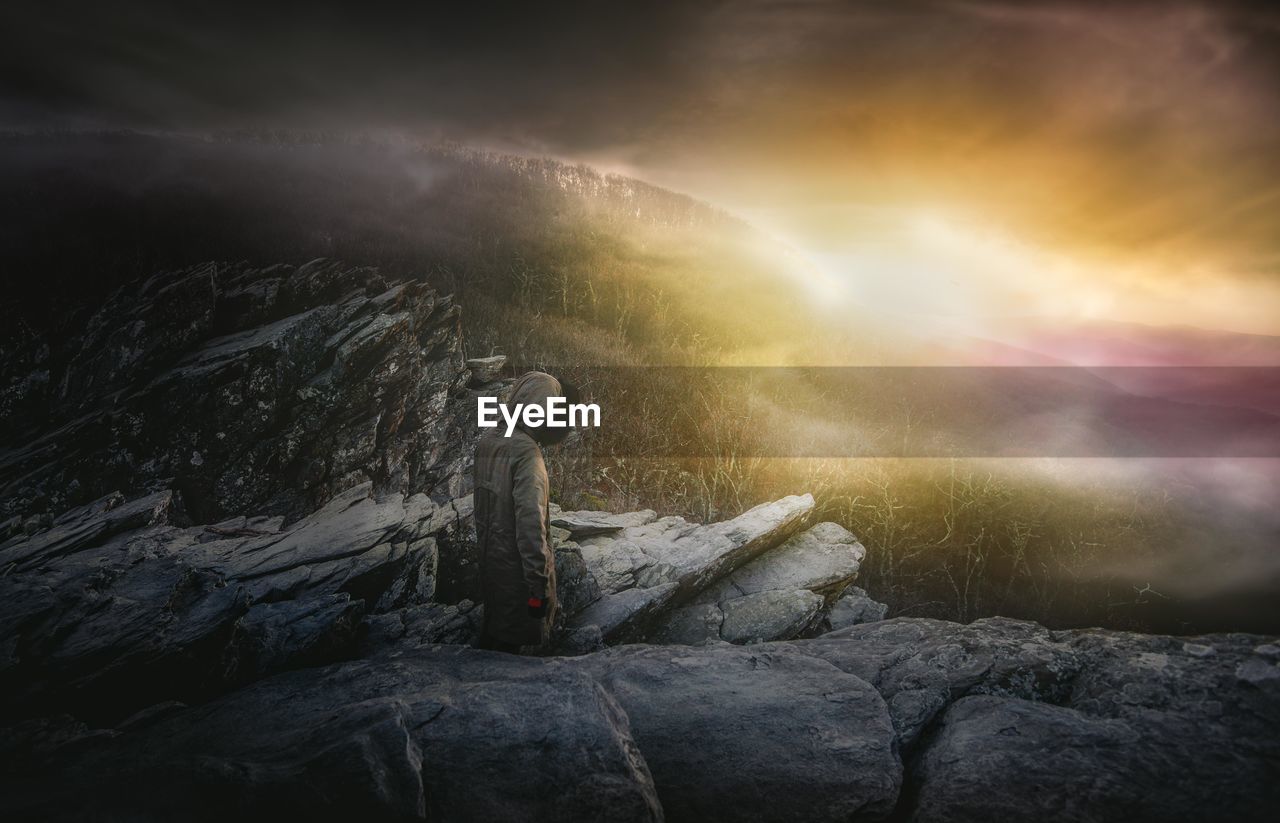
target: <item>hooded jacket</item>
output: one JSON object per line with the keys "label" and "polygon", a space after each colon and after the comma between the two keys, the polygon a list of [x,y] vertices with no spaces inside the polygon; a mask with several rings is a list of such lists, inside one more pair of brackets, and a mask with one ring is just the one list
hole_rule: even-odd
{"label": "hooded jacket", "polygon": [[[526,430],[519,425],[508,438],[501,428],[487,429],[477,444],[474,468],[474,498],[485,634],[503,642],[524,645],[539,645],[547,640],[556,610],[556,587],[554,553],[550,541],[549,514],[549,481],[537,436],[542,437],[545,429]],[[543,372],[528,372],[516,381],[506,402],[511,408],[518,404],[545,405],[547,397],[563,395],[559,381]],[[528,615],[528,599],[537,598],[548,602],[545,618],[539,620]]]}

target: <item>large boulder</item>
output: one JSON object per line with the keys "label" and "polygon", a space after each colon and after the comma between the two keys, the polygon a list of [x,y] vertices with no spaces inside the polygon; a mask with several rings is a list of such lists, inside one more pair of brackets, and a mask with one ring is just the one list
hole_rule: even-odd
{"label": "large boulder", "polygon": [[[711,585],[765,553],[771,551],[803,528],[815,502],[809,494],[761,504],[730,520],[708,525],[692,524],[677,516],[650,520],[648,512],[639,513],[643,522],[602,533],[597,526],[603,520],[597,514],[590,518],[591,534],[577,541],[584,562],[594,577],[603,596],[579,615],[570,615],[570,626],[600,625],[607,639],[641,639],[654,631],[664,610],[687,603]],[[582,512],[566,518],[561,512],[558,521],[566,529],[582,528]],[[599,622],[602,618],[610,621],[608,626]]]}
{"label": "large boulder", "polygon": [[722,578],[699,595],[696,601],[722,603],[734,597],[768,591],[802,589],[833,598],[856,578],[866,551],[853,534],[838,524],[824,521],[796,535]]}
{"label": "large boulder", "polygon": [[582,659],[618,701],[630,719],[632,732],[651,770],[668,821],[752,820],[759,821],[841,821],[882,817],[893,809],[902,779],[892,726],[882,699],[870,685],[823,662],[780,645],[747,649],[725,645],[695,650],[667,647],[622,647]]}
{"label": "large boulder", "polygon": [[827,616],[827,624],[830,631],[856,625],[884,620],[888,611],[888,606],[871,598],[866,591],[856,586],[849,586],[829,609]]}
{"label": "large boulder", "polygon": [[[1241,805],[1232,792],[1223,792],[1218,806],[1189,805],[1184,780],[1170,779],[1174,758],[1148,748],[1141,731],[1119,720],[1093,717],[1069,708],[1030,701],[985,695],[962,698],[946,711],[913,779],[920,785],[915,804],[913,820],[983,821],[1036,819],[1157,821],[1200,820],[1218,816],[1235,820],[1262,820],[1262,809]],[[1134,756],[1138,748],[1155,757]]]}
{"label": "large boulder", "polygon": [[1267,638],[1234,634],[1189,639],[1097,630],[1053,631],[1033,623],[996,618],[965,625],[922,619],[898,619],[862,625],[791,644],[873,684],[886,701],[909,772],[911,805],[899,811],[918,820],[1032,819],[1143,820],[1264,819],[1280,799],[1280,673]]}
{"label": "large boulder", "polygon": [[928,619],[896,619],[853,626],[812,639],[795,641],[798,647],[874,684],[887,701],[900,744],[909,752],[930,725],[955,698],[974,693],[990,693],[1053,702],[1065,700],[1086,660],[1066,637],[1034,623],[995,618],[964,624]]}
{"label": "large boulder", "polygon": [[689,605],[669,612],[651,636],[657,642],[697,645],[720,640],[736,643],[786,639],[798,636],[819,623],[828,606],[855,579],[866,551],[851,533],[836,523],[824,522],[790,538],[707,587]]}
{"label": "large boulder", "polygon": [[250,814],[253,819],[457,820],[661,821],[662,813],[645,760],[632,736],[627,716],[605,689],[585,671],[507,655],[474,652],[454,654],[428,651],[297,672],[262,681],[207,705],[170,713],[141,728],[67,748],[50,762],[27,761],[0,803],[7,819],[56,819],[218,821]]}
{"label": "large boulder", "polygon": [[806,589],[787,590],[767,590],[729,599],[719,607],[723,616],[720,628],[720,638],[732,643],[748,643],[796,636],[812,623],[823,605],[823,597]]}

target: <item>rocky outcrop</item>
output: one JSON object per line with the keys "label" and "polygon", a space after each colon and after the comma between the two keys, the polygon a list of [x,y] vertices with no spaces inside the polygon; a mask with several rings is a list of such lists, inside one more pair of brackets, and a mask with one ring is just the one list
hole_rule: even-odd
{"label": "rocky outcrop", "polygon": [[829,606],[856,577],[866,550],[851,533],[836,523],[821,523],[789,539],[701,592],[690,605],[670,613],[653,636],[657,641],[695,645],[722,640],[738,644],[797,637],[820,623]]}
{"label": "rocky outcrop", "polygon": [[[435,536],[457,527],[458,509],[453,504],[438,505],[423,494],[375,496],[368,481],[334,498],[318,511],[285,528],[278,517],[235,518],[208,526],[181,526],[181,496],[169,489],[125,503],[116,494],[66,513],[46,532],[0,543],[0,627],[5,641],[0,659],[0,690],[7,712],[31,711],[36,706],[71,706],[96,718],[116,717],[159,699],[197,700],[276,671],[341,658],[354,650],[361,619],[367,612],[383,615],[431,602],[438,554]],[[472,636],[440,628],[436,636],[465,642]],[[407,620],[421,627],[421,614]]]}
{"label": "rocky outcrop", "polygon": [[808,494],[763,504],[723,523],[699,524],[651,512],[551,512],[563,626],[542,657],[518,657],[469,649],[481,624],[462,412],[475,392],[501,389],[502,357],[461,361],[456,309],[416,283],[389,283],[372,271],[319,262],[296,268],[199,267],[125,288],[65,346],[33,346],[5,362],[0,407],[14,424],[0,457],[5,513],[0,539],[0,816],[4,819],[206,821],[234,817],[487,820],[707,820],[1268,819],[1280,794],[1280,642],[1242,633],[1184,639],[1099,630],[1055,631],[1023,621],[884,620],[886,608],[854,585],[866,549],[837,523],[816,523]]}
{"label": "rocky outcrop", "polygon": [[245,513],[305,514],[340,491],[369,480],[381,491],[425,492],[442,501],[465,493],[466,431],[460,426],[467,404],[450,400],[466,386],[457,307],[418,282],[389,282],[374,270],[320,260],[301,266],[248,267],[213,264],[158,275],[123,288],[68,334],[26,344],[26,356],[0,365],[0,389],[9,435],[0,456],[0,520],[11,516],[19,528],[116,491],[130,498],[167,488],[180,490],[189,514],[202,523]]}
{"label": "rocky outcrop", "polygon": [[[318,510],[287,525],[280,516],[240,516],[206,525],[188,526],[181,493],[167,489],[128,501],[118,492],[60,515],[46,531],[15,536],[0,546],[0,622],[6,638],[0,665],[0,694],[11,714],[64,705],[99,721],[114,720],[162,699],[196,702],[276,672],[376,650],[474,641],[482,620],[482,607],[440,593],[442,556],[475,551],[469,496],[438,504],[425,494],[379,493],[366,481],[334,497]],[[579,653],[652,635],[658,642],[755,641],[795,636],[815,625],[826,598],[855,572],[862,550],[844,530],[826,523],[795,536],[812,502],[798,496],[757,508],[733,520],[707,527],[651,515],[557,514],[557,520],[591,530],[581,545],[562,539],[575,533],[557,528],[558,582],[566,620],[557,647],[561,653]],[[676,631],[690,610],[713,609],[701,636]],[[695,587],[720,567],[734,570],[700,590]],[[710,599],[679,608],[681,597]]]}
{"label": "rocky outcrop", "polygon": [[668,647],[624,647],[582,659],[581,665],[595,674],[629,716],[635,738],[651,769],[667,820],[776,820],[845,821],[861,816],[871,820],[892,810],[901,781],[901,765],[895,750],[892,727],[882,701],[869,684],[782,644],[754,649],[723,647],[695,651]]}
{"label": "rocky outcrop", "polygon": [[252,819],[332,819],[344,815],[359,820],[588,820],[657,821],[663,819],[652,779],[623,711],[613,696],[586,672],[506,655],[436,651],[296,672],[256,684],[205,706],[186,709],[88,746],[83,740],[61,759],[54,774],[31,774],[0,801],[8,819],[224,820],[249,814]]}
{"label": "rocky outcrop", "polygon": [[[650,511],[620,515],[592,512],[553,512],[552,523],[580,540],[573,542],[601,593],[599,599],[577,614],[567,614],[570,627],[597,626],[608,642],[633,641],[659,634],[667,612],[695,599],[713,585],[731,585],[727,577],[762,555],[772,552],[804,527],[814,504],[810,495],[788,497],[758,506],[733,519],[710,525],[691,524],[679,517],[658,518]],[[779,568],[789,563],[782,559]]]}
{"label": "rocky outcrop", "polygon": [[882,620],[886,617],[888,609],[887,605],[874,600],[862,589],[856,586],[849,586],[830,609],[827,616],[827,623],[830,630]]}
{"label": "rocky outcrop", "polygon": [[941,621],[896,619],[842,630],[793,644],[875,685],[888,707],[910,776],[899,809],[915,820],[1035,819],[1138,820],[1267,819],[1280,795],[1280,679],[1271,641],[1247,635],[1176,638],[1094,630],[1054,632],[1032,623],[996,618],[963,625]]}
{"label": "rocky outcrop", "polygon": [[521,658],[451,646],[381,647],[365,659],[278,674],[196,707],[166,701],[104,728],[50,715],[8,727],[0,756],[13,784],[0,796],[0,812],[10,818],[211,820],[239,810],[327,816],[359,810],[363,819],[498,819],[837,820],[1116,819],[1162,820],[1265,819],[1280,796],[1280,692],[1274,640],[1244,635],[1174,638],[1092,630],[1054,632],[1030,623],[996,619],[965,625],[922,619],[898,619],[834,632],[818,638],[743,647],[623,646],[576,658]]}
{"label": "rocky outcrop", "polygon": [[[1277,801],[1280,725],[1280,646],[1271,638],[1231,635],[1186,639],[1098,631],[1052,631],[1032,623],[992,618],[967,625],[907,618],[856,624],[814,638],[740,646],[725,644],[815,631],[829,602],[866,597],[846,584],[862,550],[845,531],[825,524],[791,534],[799,506],[773,507],[714,529],[669,521],[649,535],[734,535],[719,547],[774,544],[673,607],[683,578],[701,567],[654,568],[652,550],[630,575],[602,562],[605,547],[661,520],[597,531],[576,543],[556,527],[564,602],[578,610],[560,648],[578,657],[519,658],[470,650],[483,610],[472,602],[440,603],[434,580],[443,536],[465,534],[466,498],[439,505],[425,495],[381,494],[366,482],[291,525],[274,516],[235,517],[206,527],[185,525],[181,495],[169,489],[129,501],[115,494],[63,514],[45,531],[13,538],[0,547],[2,735],[0,813],[7,818],[206,820],[244,809],[327,816],[357,808],[366,818],[501,818],[726,820],[971,819],[997,812],[1003,818],[1146,819],[1261,818]],[[601,626],[661,626],[668,633],[685,620],[705,627],[703,646],[600,646],[626,639]],[[636,582],[607,593],[601,583],[616,579]]]}

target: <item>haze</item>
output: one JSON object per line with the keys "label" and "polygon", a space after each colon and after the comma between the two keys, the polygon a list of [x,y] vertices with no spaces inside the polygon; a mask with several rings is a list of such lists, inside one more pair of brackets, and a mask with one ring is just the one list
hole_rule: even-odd
{"label": "haze", "polygon": [[5,12],[0,118],[8,128],[118,128],[200,131],[253,127],[394,133],[586,162],[690,193],[744,216],[794,248],[806,285],[827,308],[850,304],[916,317],[973,320],[1006,315],[1112,319],[1272,334],[1280,332],[1280,19],[1260,5],[1173,3],[1146,4],[840,3],[816,2],[669,3],[603,8],[596,4],[487,6],[472,12],[366,3],[350,11],[315,3],[273,8],[151,3],[10,5]]}

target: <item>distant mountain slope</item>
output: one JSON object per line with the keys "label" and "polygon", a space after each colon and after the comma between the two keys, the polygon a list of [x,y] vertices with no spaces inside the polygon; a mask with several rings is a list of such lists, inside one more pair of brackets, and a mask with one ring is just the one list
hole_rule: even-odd
{"label": "distant mountain slope", "polygon": [[1201,329],[1186,326],[1164,327],[1109,321],[1078,321],[1055,318],[1039,318],[1016,321],[993,321],[986,333],[990,339],[970,338],[955,343],[946,353],[971,365],[1020,366],[1075,365],[1086,369],[1131,394],[1199,405],[1252,409],[1280,415],[1280,337]]}
{"label": "distant mountain slope", "polygon": [[634,180],[547,160],[496,155],[459,148],[321,137],[256,135],[219,140],[134,134],[19,135],[0,138],[0,185],[9,195],[0,202],[0,255],[5,267],[7,316],[41,329],[79,322],[75,312],[100,303],[117,286],[135,278],[217,259],[261,265],[326,257],[377,267],[389,277],[418,277],[459,299],[473,349],[520,347],[524,360],[535,361],[588,352],[600,362],[678,362],[713,357],[762,363],[866,340],[869,329],[842,335],[838,325],[809,334],[811,307],[794,282],[779,276],[782,251],[750,227],[705,203]]}
{"label": "distant mountain slope", "polygon": [[1280,366],[1280,337],[1180,326],[1161,326],[1098,320],[1070,320],[1059,318],[1029,318],[1018,321],[993,322],[987,336],[997,341],[1048,357],[1084,366]]}

